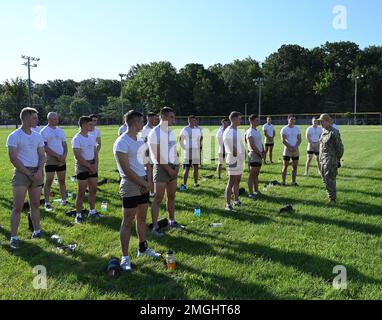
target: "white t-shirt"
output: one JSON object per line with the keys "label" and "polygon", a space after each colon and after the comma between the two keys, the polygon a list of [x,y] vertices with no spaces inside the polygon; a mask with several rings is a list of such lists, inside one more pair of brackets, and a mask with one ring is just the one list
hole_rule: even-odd
{"label": "white t-shirt", "polygon": [[44,128],[40,126],[36,126],[35,128],[31,128],[31,130],[35,132],[40,134],[42,129]]}
{"label": "white t-shirt", "polygon": [[22,163],[26,167],[35,168],[39,166],[39,160],[38,149],[44,147],[44,142],[42,136],[38,133],[32,130],[30,135],[27,134],[20,128],[11,133],[8,137],[6,144],[6,146],[8,149],[12,147],[17,149],[17,157]]}
{"label": "white t-shirt", "polygon": [[125,124],[121,126],[118,131],[118,135],[121,136],[123,133],[128,132],[128,126]]}
{"label": "white t-shirt", "polygon": [[160,164],[174,164],[178,165],[179,161],[178,154],[176,148],[176,137],[173,131],[169,128],[164,125],[161,130],[161,124],[152,129],[148,136],[148,141],[151,161],[155,164],[159,164],[153,152],[152,147],[160,143],[161,149],[161,157],[164,162]]}
{"label": "white t-shirt", "polygon": [[259,151],[263,153],[263,149],[262,138],[260,130],[249,128],[246,133],[246,138],[248,146],[248,150],[253,152],[255,150],[253,150],[249,141],[249,138],[252,137],[254,138],[255,144]]}
{"label": "white t-shirt", "polygon": [[200,149],[201,143],[202,131],[203,130],[199,127],[192,128],[188,126],[186,127],[185,127],[181,130],[180,135],[182,137],[183,143],[186,149]]}
{"label": "white t-shirt", "polygon": [[57,127],[54,129],[48,126],[45,126],[41,131],[41,135],[44,141],[50,149],[59,155],[63,155],[64,153],[63,143],[67,142],[66,141],[66,137],[64,132],[61,128]]}
{"label": "white t-shirt", "polygon": [[95,127],[93,131],[92,131],[87,134],[95,136],[96,139],[101,138],[101,133],[99,129]]}
{"label": "white t-shirt", "polygon": [[320,127],[315,127],[317,128],[312,127],[308,127],[306,131],[306,134],[313,143],[318,143],[320,139],[322,132],[322,128]]}
{"label": "white t-shirt", "polygon": [[95,154],[96,140],[95,135],[88,134],[88,137],[83,136],[79,131],[73,138],[71,142],[72,144],[72,148],[75,149],[81,149],[81,154],[84,159],[88,161],[93,160],[94,160],[95,156]]}
{"label": "white t-shirt", "polygon": [[219,146],[218,153],[219,154],[223,154],[223,150],[224,144],[223,140],[224,128],[222,125],[218,130],[216,134],[216,138]]}
{"label": "white t-shirt", "polygon": [[141,132],[138,135],[139,139],[140,139],[144,142],[146,142],[146,138],[147,139],[149,134],[153,128],[154,127],[150,127],[147,123],[143,128]]}
{"label": "white t-shirt", "polygon": [[241,133],[239,129],[235,129],[230,126],[224,131],[223,137],[223,141],[224,145],[227,155],[233,155],[233,147],[236,146],[237,150],[237,157],[240,158],[245,158],[245,146],[244,146]]}
{"label": "white t-shirt", "polygon": [[114,144],[113,151],[117,164],[118,169],[121,177],[127,177],[121,166],[117,156],[117,151],[128,155],[129,166],[137,175],[141,177],[146,176],[145,165],[144,167],[145,157],[145,150],[146,152],[145,144],[141,139],[135,140],[130,137],[125,133],[118,137]]}
{"label": "white t-shirt", "polygon": [[288,126],[283,127],[281,131],[281,136],[285,135],[287,141],[291,147],[296,147],[297,145],[298,139],[298,135],[301,135],[301,130],[296,126],[295,126],[291,128],[287,125]]}
{"label": "white t-shirt", "polygon": [[273,125],[267,123],[263,125],[263,131],[265,136],[265,132],[267,132],[268,136],[273,137],[274,133],[275,130]]}

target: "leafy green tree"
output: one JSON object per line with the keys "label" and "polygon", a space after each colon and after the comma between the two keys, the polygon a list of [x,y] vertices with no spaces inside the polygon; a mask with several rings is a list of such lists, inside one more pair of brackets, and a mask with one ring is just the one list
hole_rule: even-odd
{"label": "leafy green tree", "polygon": [[82,116],[88,115],[92,113],[92,107],[91,105],[86,99],[82,98],[75,98],[70,105],[70,114],[73,120],[77,120],[78,119]]}

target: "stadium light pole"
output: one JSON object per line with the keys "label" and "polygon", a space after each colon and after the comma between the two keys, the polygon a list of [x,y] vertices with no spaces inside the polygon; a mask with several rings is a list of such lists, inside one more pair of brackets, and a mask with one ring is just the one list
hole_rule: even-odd
{"label": "stadium light pole", "polygon": [[32,68],[36,68],[37,66],[37,64],[35,63],[31,64],[31,60],[33,62],[38,62],[41,60],[38,58],[22,55],[21,58],[26,61],[22,64],[28,68],[28,97],[29,95],[28,101],[29,107],[32,107],[32,97],[31,93],[32,89],[31,82],[31,78],[30,73],[31,75],[30,69]]}
{"label": "stadium light pole", "polygon": [[127,79],[128,75],[126,74],[120,73],[119,75],[121,79],[121,105],[122,115],[122,119],[124,116],[124,112],[123,97],[123,78],[126,77]]}
{"label": "stadium light pole", "polygon": [[259,120],[261,117],[261,108],[262,92],[262,88],[264,85],[264,79],[263,77],[259,77],[254,79],[253,80],[255,84],[255,85],[259,87],[259,107],[258,114]]}
{"label": "stadium light pole", "polygon": [[355,126],[357,122],[356,118],[357,110],[357,104],[358,88],[358,81],[364,78],[364,75],[362,74],[355,76],[355,95],[354,106],[354,122]]}

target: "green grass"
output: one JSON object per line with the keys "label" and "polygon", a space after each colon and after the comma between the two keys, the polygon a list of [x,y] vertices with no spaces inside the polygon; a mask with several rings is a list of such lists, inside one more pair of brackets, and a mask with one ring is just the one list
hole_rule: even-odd
{"label": "green grass", "polygon": [[[344,163],[338,178],[338,204],[330,206],[325,203],[325,191],[314,167],[309,178],[299,177],[300,188],[272,188],[257,203],[243,197],[244,206],[235,213],[225,212],[223,192],[226,180],[219,182],[212,178],[202,183],[200,190],[190,188],[186,193],[177,193],[176,216],[178,221],[187,226],[187,230],[168,232],[165,238],[158,240],[149,237],[150,247],[164,254],[169,248],[174,250],[178,265],[177,271],[170,272],[159,262],[136,258],[137,242],[135,231],[130,245],[135,271],[116,280],[109,278],[105,271],[109,257],[120,257],[119,230],[121,214],[117,183],[110,183],[100,187],[97,207],[105,199],[109,204],[109,211],[105,219],[96,223],[73,225],[73,219],[65,216],[65,210],[57,206],[53,213],[42,212],[42,226],[48,236],[44,240],[30,241],[26,216],[23,215],[19,236],[23,241],[21,249],[13,253],[8,249],[9,235],[9,219],[12,199],[11,188],[12,167],[8,160],[5,144],[6,138],[11,130],[0,129],[0,159],[2,171],[0,181],[0,299],[382,299],[382,216],[381,198],[382,164],[381,127],[343,127],[341,132],[345,147]],[[103,146],[101,153],[100,178],[118,179],[112,149],[117,127],[102,128]],[[80,246],[75,254],[59,254],[52,250],[53,245],[49,240],[52,234],[60,234],[67,243],[76,243]],[[348,290],[339,291],[332,289],[333,269],[336,265],[345,265],[348,273]],[[48,273],[48,290],[34,290],[32,284],[34,276],[32,270],[35,265],[45,265]],[[261,181],[280,180],[280,163],[272,166],[263,166]],[[290,202],[296,209],[295,213],[283,217],[277,214],[279,208]],[[201,175],[214,175],[215,164],[204,166]],[[202,216],[199,220],[193,216],[193,209],[199,204],[202,210]],[[73,156],[69,154],[68,175],[74,171]],[[276,163],[281,154],[281,144],[278,139],[275,152]],[[223,222],[225,226],[218,228],[207,227],[211,222]],[[306,152],[302,152],[299,173],[303,172]],[[65,130],[69,140],[77,130],[70,128]],[[68,190],[75,192],[76,185],[68,180]],[[242,187],[246,187],[247,172],[242,181]],[[300,150],[307,148],[305,140]],[[161,217],[167,215],[163,207]]]}

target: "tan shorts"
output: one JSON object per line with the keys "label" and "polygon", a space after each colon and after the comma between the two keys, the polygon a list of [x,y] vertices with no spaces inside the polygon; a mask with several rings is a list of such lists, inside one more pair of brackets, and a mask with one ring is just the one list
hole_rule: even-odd
{"label": "tan shorts", "polygon": [[291,152],[286,148],[284,148],[283,156],[285,157],[296,158],[300,156],[298,148],[295,152]]}
{"label": "tan shorts", "polygon": [[[42,179],[34,182],[27,176],[23,173],[15,169],[12,181],[12,186],[15,187],[19,187],[21,186],[29,188],[36,188],[44,186],[43,177],[42,175]],[[38,168],[31,168],[27,167],[28,170],[32,173],[36,173],[38,170]]]}
{"label": "tan shorts", "polygon": [[248,153],[248,161],[251,166],[255,166],[259,165],[261,166],[263,161],[261,157],[256,153],[251,151],[251,152]]}
{"label": "tan shorts", "polygon": [[54,166],[61,167],[65,165],[66,164],[65,162],[61,162],[59,161],[54,157],[47,155],[46,158],[46,166]]}
{"label": "tan shorts", "polygon": [[[130,180],[126,177],[125,177],[121,179],[119,191],[121,198],[129,198],[139,196],[142,196],[141,187]],[[147,176],[143,177],[147,182]]]}
{"label": "tan shorts", "polygon": [[233,156],[229,155],[227,155],[226,160],[227,169],[228,175],[242,175],[244,172],[244,159],[242,158],[237,158],[239,157],[234,158]]}
{"label": "tan shorts", "polygon": [[[177,179],[177,177],[173,178],[170,177],[168,173],[161,165],[155,164],[153,170],[153,181],[156,183],[167,183]],[[173,165],[169,165],[174,169],[178,166]]]}
{"label": "tan shorts", "polygon": [[[75,174],[78,175],[85,172],[89,172],[89,169],[87,167],[83,166],[76,161],[75,168]],[[88,160],[87,162],[90,164],[95,164],[95,160]]]}
{"label": "tan shorts", "polygon": [[274,139],[270,139],[266,137],[264,143],[265,141],[265,145],[274,145]]}
{"label": "tan shorts", "polygon": [[315,143],[308,143],[308,145],[307,149],[308,153],[315,154],[319,154],[319,142]]}

